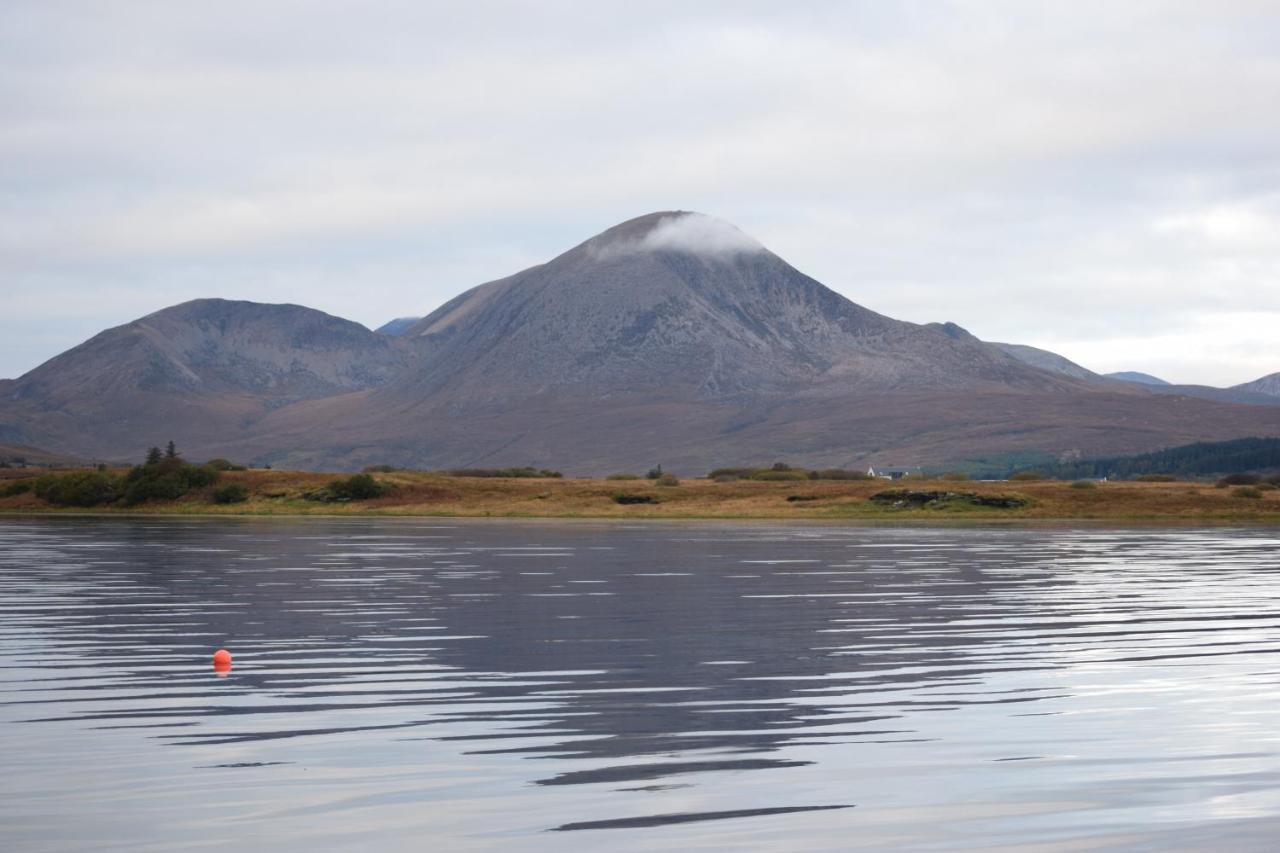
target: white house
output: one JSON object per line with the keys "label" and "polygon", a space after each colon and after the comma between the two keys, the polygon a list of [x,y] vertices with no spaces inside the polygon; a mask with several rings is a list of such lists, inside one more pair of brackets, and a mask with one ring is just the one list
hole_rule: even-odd
{"label": "white house", "polygon": [[921,472],[920,467],[901,467],[879,466],[872,466],[868,468],[867,474],[871,477],[894,480],[898,480],[908,476],[919,476]]}

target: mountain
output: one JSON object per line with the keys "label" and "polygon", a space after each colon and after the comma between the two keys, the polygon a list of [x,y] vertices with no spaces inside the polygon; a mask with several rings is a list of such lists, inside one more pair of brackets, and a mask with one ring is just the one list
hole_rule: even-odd
{"label": "mountain", "polygon": [[397,318],[387,322],[375,330],[376,333],[392,337],[399,337],[423,318],[407,316]]}
{"label": "mountain", "polygon": [[991,346],[995,347],[1024,363],[1054,373],[1080,379],[1098,379],[1097,374],[1053,352],[1026,345],[992,342]]}
{"label": "mountain", "polygon": [[0,439],[86,454],[132,458],[145,446],[172,438],[194,458],[217,456],[279,466],[350,469],[376,463],[433,468],[534,465],[580,474],[643,469],[657,463],[681,473],[782,460],[817,467],[853,467],[873,457],[908,466],[996,455],[1068,457],[1130,453],[1194,441],[1280,434],[1280,408],[1225,404],[1183,395],[1158,395],[1131,383],[1068,375],[1031,364],[950,324],[919,325],[892,319],[852,302],[799,271],[730,224],[698,214],[676,211],[641,216],[609,229],[543,264],[465,292],[393,337],[303,308],[203,301],[169,309],[103,334],[11,383],[0,402]]}
{"label": "mountain", "polygon": [[894,320],[857,305],[800,272],[728,223],[698,214],[665,211],[634,219],[608,230],[547,263],[468,291],[443,306],[402,334],[428,356],[429,368],[396,387],[401,393],[428,394],[447,389],[451,395],[473,400],[506,399],[558,390],[597,395],[677,390],[703,400],[793,390],[819,384],[850,389],[993,387],[1057,388],[1061,383],[973,340],[956,339],[933,328]]}
{"label": "mountain", "polygon": [[177,305],[103,332],[6,385],[0,413],[0,440],[28,442],[94,456],[130,458],[172,437],[193,446],[242,431],[265,413],[289,404],[382,385],[404,369],[407,357],[388,340],[352,322],[300,306],[203,299]]}
{"label": "mountain", "polygon": [[1167,386],[1172,384],[1164,380],[1146,373],[1134,371],[1122,371],[1105,374],[1106,378],[1154,386]]}
{"label": "mountain", "polygon": [[1233,386],[1233,390],[1276,397],[1280,397],[1280,371],[1263,377],[1253,381]]}

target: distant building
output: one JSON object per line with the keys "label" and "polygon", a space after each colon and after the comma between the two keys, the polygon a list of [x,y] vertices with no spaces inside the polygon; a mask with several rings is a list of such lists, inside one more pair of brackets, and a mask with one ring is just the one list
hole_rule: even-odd
{"label": "distant building", "polygon": [[872,466],[868,468],[867,474],[871,477],[894,480],[898,480],[908,476],[918,476],[922,473],[920,467],[902,467],[880,466]]}

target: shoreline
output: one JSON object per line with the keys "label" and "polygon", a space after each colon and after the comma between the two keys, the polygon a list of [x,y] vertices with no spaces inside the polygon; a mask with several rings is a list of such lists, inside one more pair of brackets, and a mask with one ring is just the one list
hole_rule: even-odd
{"label": "shoreline", "polygon": [[[135,505],[85,508],[52,506],[29,493],[0,498],[0,517],[17,518],[30,516],[264,518],[270,517],[492,519],[797,521],[890,524],[1009,523],[1164,525],[1280,525],[1280,489],[1242,490],[1199,481],[1070,483],[1061,481],[982,482],[941,480],[761,481],[683,480],[677,485],[661,485],[649,480],[460,477],[419,471],[399,471],[374,475],[388,490],[382,497],[344,502],[316,500],[315,495],[344,474],[255,470],[224,473],[217,484],[237,483],[244,487],[248,500],[229,504],[212,503],[212,488],[197,489],[179,499]],[[928,492],[942,497],[921,505],[884,497],[897,491]],[[1017,503],[1011,507],[982,505],[993,500]]]}

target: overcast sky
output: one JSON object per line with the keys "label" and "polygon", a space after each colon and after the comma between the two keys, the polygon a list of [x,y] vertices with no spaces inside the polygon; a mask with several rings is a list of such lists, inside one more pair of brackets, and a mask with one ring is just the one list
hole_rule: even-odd
{"label": "overcast sky", "polygon": [[102,329],[202,295],[304,304],[375,326],[395,316],[425,313],[466,288],[545,260],[619,221],[657,209],[693,209],[729,220],[804,271],[866,307],[912,322],[954,320],[984,339],[1045,346],[1098,371],[1140,369],[1175,381],[1230,385],[1280,370],[1280,7],[1273,2],[747,2],[263,2],[3,2],[0,14],[0,376],[16,376]]}

